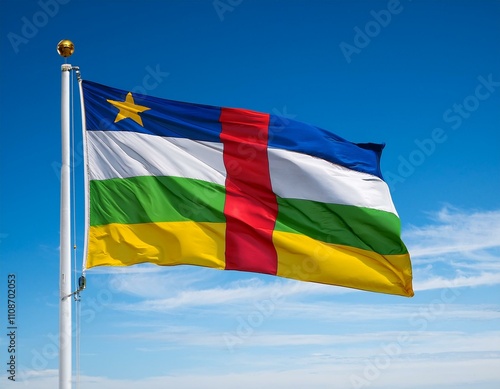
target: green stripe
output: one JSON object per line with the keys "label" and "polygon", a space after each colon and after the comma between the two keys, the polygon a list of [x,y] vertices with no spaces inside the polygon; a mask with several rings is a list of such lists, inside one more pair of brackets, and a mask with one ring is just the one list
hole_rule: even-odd
{"label": "green stripe", "polygon": [[199,180],[175,177],[165,177],[144,176],[122,179],[90,180],[90,226],[96,226],[117,223],[129,224],[155,222],[183,221],[190,220],[200,222],[226,222],[223,214],[225,195],[225,188],[219,185]]}
{"label": "green stripe", "polygon": [[291,232],[307,235],[314,239],[329,243],[350,246],[372,251],[382,254],[406,254],[407,250],[400,237],[400,219],[395,215],[388,212],[367,208],[344,205],[322,203],[306,200],[278,198],[279,211],[275,230]]}
{"label": "green stripe", "polygon": [[[143,176],[123,179],[94,180],[90,181],[90,226],[98,226],[113,223],[129,224],[155,222],[184,221],[191,220],[197,222],[226,222],[224,214],[225,188],[220,185],[188,178]],[[383,211],[346,205],[328,204],[305,200],[278,198],[279,210],[275,230],[303,234],[324,242],[355,247],[383,254],[406,254],[407,250],[400,238],[400,220],[396,215]]]}

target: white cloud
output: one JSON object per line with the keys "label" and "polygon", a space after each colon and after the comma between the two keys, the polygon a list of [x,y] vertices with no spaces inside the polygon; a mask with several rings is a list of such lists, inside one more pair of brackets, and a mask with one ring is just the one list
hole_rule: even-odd
{"label": "white cloud", "polygon": [[403,236],[412,257],[414,280],[414,291],[421,291],[434,289],[488,286],[500,284],[500,210],[482,211],[464,211],[450,206],[446,206],[434,214],[429,214],[430,223],[422,226],[412,226],[404,231]]}
{"label": "white cloud", "polygon": [[[286,297],[295,296],[302,298],[306,296],[318,294],[338,294],[351,292],[351,289],[340,288],[318,284],[297,281],[274,277],[272,282],[265,282],[257,276],[252,276],[252,278],[241,280],[210,288],[197,289],[193,288],[181,288],[173,287],[170,283],[168,289],[162,294],[169,297],[148,299],[138,303],[126,304],[116,304],[115,308],[123,310],[146,311],[155,311],[159,312],[177,309],[181,307],[217,306],[264,300],[278,301]],[[159,283],[164,283],[163,276],[159,279],[154,277],[149,281],[149,276],[140,282],[146,287],[154,289],[151,285],[155,285]],[[129,293],[136,289],[137,280],[122,283],[122,289],[127,289]],[[147,293],[142,291],[142,296],[146,297]],[[193,284],[200,279],[194,279]],[[157,291],[162,289],[156,287]]]}
{"label": "white cloud", "polygon": [[[279,389],[301,389],[306,387],[332,389],[346,389],[364,387],[390,389],[433,389],[437,387],[459,389],[473,388],[496,389],[500,380],[500,360],[495,358],[475,357],[445,361],[426,358],[417,358],[401,360],[387,356],[383,359],[368,359],[359,361],[345,360],[338,358],[334,360],[318,358],[315,363],[293,368],[287,367],[280,369],[263,369],[244,372],[235,372],[204,374],[193,372],[172,375],[143,378],[135,380],[81,375],[81,388],[106,389],[133,389],[140,387],[151,389],[162,389],[166,387],[189,389],[196,389],[206,387],[252,389],[256,387]],[[43,377],[33,377],[25,382],[6,383],[6,389],[22,387],[29,389],[52,389],[57,387],[57,372],[51,371]],[[356,382],[363,382],[364,386],[355,386]]]}
{"label": "white cloud", "polygon": [[478,275],[462,276],[458,276],[454,278],[445,278],[441,276],[434,276],[423,281],[415,282],[415,291],[421,291],[435,289],[456,288],[469,287],[488,286],[500,284],[500,271],[497,273],[482,273]]}
{"label": "white cloud", "polygon": [[500,211],[496,210],[490,211],[484,211],[468,212],[447,206],[445,206],[438,212],[430,216],[434,223],[419,227],[412,226],[405,230],[403,236],[409,248],[413,258],[417,258],[433,256],[441,256],[446,254],[474,252],[475,251],[496,248],[500,247]]}
{"label": "white cloud", "polygon": [[[345,333],[341,335],[267,332],[257,332],[247,337],[242,338],[238,343],[236,349],[252,347],[261,350],[269,348],[288,348],[290,354],[304,355],[304,351],[290,351],[290,347],[296,350],[310,349],[310,348],[326,350],[328,355],[339,355],[339,353],[344,357],[368,358],[384,352],[384,345],[399,344],[400,351],[398,355],[425,355],[430,358],[430,354],[455,353],[496,353],[500,357],[498,346],[500,342],[500,332],[495,331],[473,334],[456,331],[427,331],[416,329],[407,331],[384,331],[368,333]],[[172,331],[168,329],[160,332],[137,334],[138,338],[153,341],[152,350],[169,344],[203,347],[219,347],[225,343],[221,339],[226,334],[211,334],[206,331],[195,332],[181,331]]]}

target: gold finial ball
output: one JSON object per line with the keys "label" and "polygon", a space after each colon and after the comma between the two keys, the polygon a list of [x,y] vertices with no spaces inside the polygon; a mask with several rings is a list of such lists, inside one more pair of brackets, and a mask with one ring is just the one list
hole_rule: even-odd
{"label": "gold finial ball", "polygon": [[65,58],[71,56],[74,52],[74,45],[72,41],[68,40],[62,40],[58,43],[57,48],[57,50],[60,56],[65,57]]}

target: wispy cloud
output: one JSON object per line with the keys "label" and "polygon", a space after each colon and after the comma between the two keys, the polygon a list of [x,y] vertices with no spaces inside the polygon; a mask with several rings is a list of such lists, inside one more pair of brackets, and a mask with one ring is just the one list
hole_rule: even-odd
{"label": "wispy cloud", "polygon": [[500,210],[486,211],[475,211],[469,212],[448,206],[444,206],[440,211],[429,215],[432,222],[424,226],[411,226],[402,234],[407,242],[414,259],[425,258],[432,256],[441,256],[456,253],[467,253],[500,247]]}
{"label": "wispy cloud", "polygon": [[[327,333],[321,333],[275,332],[263,331],[254,334],[240,343],[238,347],[278,348],[289,347],[296,347],[302,350],[320,350],[331,355],[338,355],[362,358],[376,355],[384,345],[395,342],[404,335],[406,340],[401,345],[402,349],[400,354],[424,355],[447,353],[488,353],[492,352],[500,358],[498,347],[500,343],[500,331],[495,331],[476,333],[468,333],[461,331],[423,331],[415,329],[406,331],[388,331],[333,334]],[[225,347],[223,341],[224,333],[210,331],[205,328],[188,327],[184,328],[167,327],[128,336],[130,340],[141,340],[142,350],[155,351],[159,349],[168,349],[175,345],[186,347]]]}
{"label": "wispy cloud", "polygon": [[141,271],[134,273],[126,273],[118,272],[111,275],[109,282],[116,292],[123,293],[144,298],[155,298],[167,296],[177,293],[182,290],[189,290],[192,286],[197,284],[201,281],[208,283],[211,277],[208,269],[191,267],[182,267],[164,268],[151,265],[144,267],[138,267]]}
{"label": "wispy cloud", "polygon": [[[256,387],[280,389],[301,389],[307,387],[335,389],[353,388],[353,377],[365,378],[364,372],[371,366],[369,360],[353,360],[349,358],[338,358],[334,360],[317,355],[315,360],[306,364],[303,358],[294,365],[282,366],[278,370],[274,364],[271,368],[248,369],[247,371],[197,372],[195,368],[183,373],[136,379],[82,375],[80,379],[82,387],[91,387],[95,389],[131,389],[141,387],[152,389],[161,389],[167,387],[190,389],[197,389],[201,387],[233,388],[252,389]],[[426,357],[418,357],[389,360],[386,366],[377,370],[377,376],[366,376],[370,379],[365,387],[391,389],[429,389],[437,387],[451,389],[466,389],[471,388],[496,389],[499,381],[499,359],[471,355],[444,361]],[[57,386],[57,372],[51,370],[49,375],[32,379],[21,386],[30,389],[52,389]],[[12,388],[21,383],[13,383]],[[411,371],[411,378],[407,375]]]}
{"label": "wispy cloud", "polygon": [[[217,306],[235,304],[246,302],[269,300],[277,301],[289,296],[298,296],[303,297],[316,294],[344,293],[343,289],[330,287],[323,285],[276,278],[271,282],[266,282],[256,276],[248,279],[244,279],[222,285],[209,288],[174,288],[167,291],[162,295],[169,297],[151,299],[145,300],[140,303],[130,304],[122,304],[115,306],[120,309],[139,311],[143,310],[148,311],[165,311],[180,308],[178,307],[213,306]],[[143,283],[150,286],[156,284],[158,280],[149,281],[149,276]],[[124,289],[130,284],[126,283]],[[145,292],[142,296],[147,297]]]}
{"label": "wispy cloud", "polygon": [[420,291],[447,288],[475,287],[496,285],[500,284],[500,271],[497,273],[482,273],[478,275],[464,276],[461,275],[453,278],[447,278],[440,276],[434,276],[416,283],[415,291]]}
{"label": "wispy cloud", "polygon": [[458,288],[496,285],[500,284],[500,210],[480,211],[469,211],[458,209],[447,205],[437,212],[428,214],[430,220],[426,225],[409,227],[404,231],[403,236],[411,254],[414,270],[414,289],[418,291],[447,288]]}
{"label": "wispy cloud", "polygon": [[[402,326],[410,330],[430,328],[430,323],[439,319],[440,322],[452,323],[456,321],[470,321],[488,323],[493,323],[500,320],[500,305],[480,305],[476,306],[456,304],[447,305],[438,311],[431,311],[429,304],[377,305],[345,304],[309,304],[283,303],[268,317],[269,327],[278,328],[287,336],[293,333],[293,329],[288,329],[287,323],[293,320],[299,328],[304,323],[316,322],[320,326],[334,326],[339,333],[346,331],[351,335],[352,324],[362,328],[365,323],[371,323],[371,329],[386,329],[389,322],[391,327],[396,326]],[[234,329],[244,321],[248,324],[253,324],[248,318],[251,311],[245,311],[221,313],[219,321],[220,326]],[[245,320],[237,320],[238,316]],[[211,327],[207,324],[204,329]]]}

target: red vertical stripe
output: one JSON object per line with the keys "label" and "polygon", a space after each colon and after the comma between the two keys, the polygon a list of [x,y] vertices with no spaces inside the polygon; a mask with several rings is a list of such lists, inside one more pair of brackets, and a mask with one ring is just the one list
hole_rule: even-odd
{"label": "red vertical stripe", "polygon": [[278,209],[276,195],[272,192],[267,151],[268,137],[269,115],[241,109],[222,108],[220,120],[222,126],[221,139],[224,146],[224,152],[223,156],[227,174],[226,181],[226,198],[224,212],[226,219],[226,269],[246,271],[270,274],[276,274],[277,268],[277,254],[272,241],[272,235],[275,225]]}

